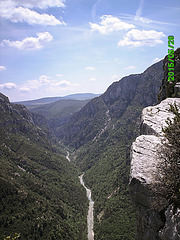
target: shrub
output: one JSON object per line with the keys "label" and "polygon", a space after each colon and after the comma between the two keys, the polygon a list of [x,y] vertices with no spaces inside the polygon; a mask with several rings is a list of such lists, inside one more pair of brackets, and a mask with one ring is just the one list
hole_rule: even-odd
{"label": "shrub", "polygon": [[169,111],[173,112],[175,116],[173,120],[168,119],[167,122],[167,127],[163,129],[164,135],[165,136],[167,140],[165,144],[164,143],[160,151],[161,155],[161,158],[163,155],[163,158],[161,162],[159,167],[161,178],[161,184],[160,188],[161,192],[171,205],[172,202],[176,207],[179,207],[180,203],[179,201],[180,197],[180,114],[178,111],[177,105],[175,103],[174,105],[170,105],[170,109]]}

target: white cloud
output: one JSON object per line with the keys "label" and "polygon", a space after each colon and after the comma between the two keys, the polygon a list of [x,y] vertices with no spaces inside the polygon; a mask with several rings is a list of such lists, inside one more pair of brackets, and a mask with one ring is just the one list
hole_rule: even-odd
{"label": "white cloud", "polygon": [[10,83],[0,84],[0,89],[9,90],[16,89],[17,87],[17,85],[15,83],[9,82]]}
{"label": "white cloud", "polygon": [[0,67],[0,71],[2,71],[6,70],[6,67],[1,65]]}
{"label": "white cloud", "polygon": [[120,79],[120,77],[116,74],[115,74],[111,76],[111,80],[114,81],[116,81]]}
{"label": "white cloud", "polygon": [[143,7],[144,3],[144,0],[140,0],[140,3],[136,12],[136,15],[134,19],[136,21],[136,25],[137,23],[142,24],[148,24],[153,22],[153,21],[147,18],[141,16],[142,14]]}
{"label": "white cloud", "polygon": [[136,16],[134,20],[138,23],[140,24],[143,23],[141,24],[146,24],[153,23],[153,21],[147,18],[142,17],[138,17]]}
{"label": "white cloud", "polygon": [[144,0],[141,0],[137,10],[136,13],[136,17],[140,17],[142,15],[142,11],[144,3]]}
{"label": "white cloud", "polygon": [[38,1],[34,0],[26,0],[22,1],[16,0],[1,0],[0,9],[0,17],[4,18],[16,23],[19,22],[25,22],[29,24],[50,25],[58,25],[65,24],[64,21],[56,19],[53,15],[44,14],[40,14],[33,10],[28,9],[30,8],[42,8],[42,9],[50,7],[64,7],[64,1],[60,0],[54,0],[56,1],[48,0],[42,0]]}
{"label": "white cloud", "polygon": [[104,15],[100,17],[101,21],[100,24],[92,23],[91,22],[89,23],[92,30],[93,31],[97,31],[101,33],[102,34],[106,34],[114,31],[127,30],[134,28],[136,27],[132,24],[127,23],[116,17],[114,17],[110,15]]}
{"label": "white cloud", "polygon": [[29,80],[23,84],[19,86],[18,87],[18,88],[20,92],[24,92],[31,93],[35,91],[46,91],[48,92],[50,90],[52,92],[59,89],[60,90],[69,89],[75,86],[78,86],[78,84],[74,84],[69,81],[64,80],[60,81],[55,80],[53,79],[49,76],[45,75],[41,75],[38,79],[34,80]]}
{"label": "white cloud", "polygon": [[64,80],[63,80],[59,82],[55,81],[52,83],[52,86],[63,88],[68,88],[73,86],[77,86],[79,84],[72,84],[71,82]]}
{"label": "white cloud", "polygon": [[[49,7],[65,7],[65,4],[63,4],[67,1],[65,0],[37,0],[39,1],[35,0],[25,0],[21,1],[17,0],[11,0],[12,4],[13,2],[14,4],[19,6],[19,5],[30,8],[38,8],[45,9]],[[8,0],[4,0],[6,1]]]}
{"label": "white cloud", "polygon": [[47,32],[42,32],[44,33],[37,33],[37,36],[39,37],[28,37],[24,39],[21,41],[17,41],[3,40],[2,45],[3,46],[15,47],[16,48],[20,50],[38,50],[44,47],[44,44],[48,42],[51,42],[53,39],[52,35]]}
{"label": "white cloud", "polygon": [[19,87],[19,90],[22,92],[29,92],[33,90],[37,89],[43,85],[39,80],[30,80],[26,82],[26,83]]}
{"label": "white cloud", "polygon": [[92,81],[96,81],[96,78],[90,78],[89,81],[94,82]]}
{"label": "white cloud", "polygon": [[47,86],[51,85],[53,81],[52,79],[51,81],[51,77],[46,75],[41,75],[38,80],[29,80],[25,83],[23,85],[19,86],[19,90],[22,92],[31,92],[32,90],[36,90],[40,88],[40,87]]}
{"label": "white cloud", "polygon": [[88,66],[87,68],[86,66],[86,70],[95,70],[95,67]]}
{"label": "white cloud", "polygon": [[129,66],[124,69],[128,70],[135,69],[137,67],[133,66]]}
{"label": "white cloud", "polygon": [[119,41],[118,45],[119,47],[122,46],[139,47],[142,46],[154,46],[158,44],[162,44],[164,42],[160,39],[166,36],[165,35],[163,32],[158,32],[154,30],[145,30],[131,29],[124,37],[124,39]]}
{"label": "white cloud", "polygon": [[56,74],[57,77],[63,77],[63,75],[61,74]]}
{"label": "white cloud", "polygon": [[41,75],[39,79],[39,82],[43,84],[50,83],[51,81],[50,82],[51,77],[46,75]]}
{"label": "white cloud", "polygon": [[155,63],[161,60],[163,60],[157,57],[153,59],[152,63]]}
{"label": "white cloud", "polygon": [[60,21],[54,17],[55,16],[50,15],[43,13],[45,14],[40,14],[27,8],[18,7],[20,8],[16,8],[11,12],[8,13],[12,15],[7,16],[9,17],[7,18],[11,20],[11,21],[16,23],[19,22],[26,22],[31,25],[35,24],[44,25],[57,25],[66,24],[62,21]]}

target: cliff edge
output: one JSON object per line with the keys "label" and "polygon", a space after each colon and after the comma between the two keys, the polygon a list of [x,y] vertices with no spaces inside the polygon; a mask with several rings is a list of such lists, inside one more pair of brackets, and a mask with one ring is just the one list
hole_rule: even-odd
{"label": "cliff edge", "polygon": [[180,98],[167,98],[159,104],[155,106],[145,108],[142,112],[141,123],[141,134],[132,145],[131,152],[131,160],[130,183],[129,185],[130,189],[130,194],[135,208],[136,216],[136,240],[176,240],[180,239],[180,209],[178,208],[174,209],[173,205],[169,205],[168,201],[162,195],[160,191],[154,191],[154,187],[157,182],[159,171],[158,167],[161,160],[159,152],[161,146],[166,139],[164,138],[162,130],[167,125],[166,120],[174,118],[174,114],[169,111],[170,105],[175,103],[180,111]]}

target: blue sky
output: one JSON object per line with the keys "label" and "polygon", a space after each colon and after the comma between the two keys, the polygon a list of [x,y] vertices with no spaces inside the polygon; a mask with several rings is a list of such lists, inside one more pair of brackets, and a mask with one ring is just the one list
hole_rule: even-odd
{"label": "blue sky", "polygon": [[87,92],[98,93],[102,93],[114,82],[129,74],[143,72],[147,67],[163,58],[167,54],[168,48],[167,39],[169,35],[174,35],[175,39],[175,48],[180,47],[180,0],[174,0],[91,0],[1,0],[0,7],[0,91],[9,97],[11,101],[17,101],[35,99],[50,96],[63,96],[74,93],[82,93]]}

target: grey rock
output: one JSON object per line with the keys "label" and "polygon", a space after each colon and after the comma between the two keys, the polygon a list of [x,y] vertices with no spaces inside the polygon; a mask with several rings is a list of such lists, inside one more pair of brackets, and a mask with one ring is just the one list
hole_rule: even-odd
{"label": "grey rock", "polygon": [[169,117],[169,119],[173,119],[174,115],[173,113],[169,111],[170,105],[173,105],[175,102],[180,109],[180,99],[178,98],[168,98],[164,100],[159,104],[155,106],[152,106],[144,108],[142,112],[142,118],[141,116],[142,121],[141,125],[141,129],[140,133],[143,134],[150,135],[163,136],[162,128],[164,128],[168,125],[167,124],[166,122]]}
{"label": "grey rock", "polygon": [[136,216],[136,240],[175,240],[179,239],[180,229],[180,209],[173,210],[173,206],[169,206],[167,201],[156,188],[156,191],[154,187],[157,182],[159,172],[157,167],[161,161],[161,158],[159,154],[159,150],[165,140],[162,129],[167,125],[166,121],[168,118],[172,120],[175,115],[169,111],[169,106],[175,102],[180,110],[180,98],[167,98],[158,105],[146,108],[142,110],[141,134],[132,145],[131,152],[131,159],[130,182],[129,186],[130,190],[130,194],[135,208]]}
{"label": "grey rock", "polygon": [[166,222],[164,227],[161,231],[160,229],[159,235],[161,240],[179,240],[180,238],[180,209],[176,209],[175,211],[173,205],[170,205],[167,209],[165,213],[166,218]]}

